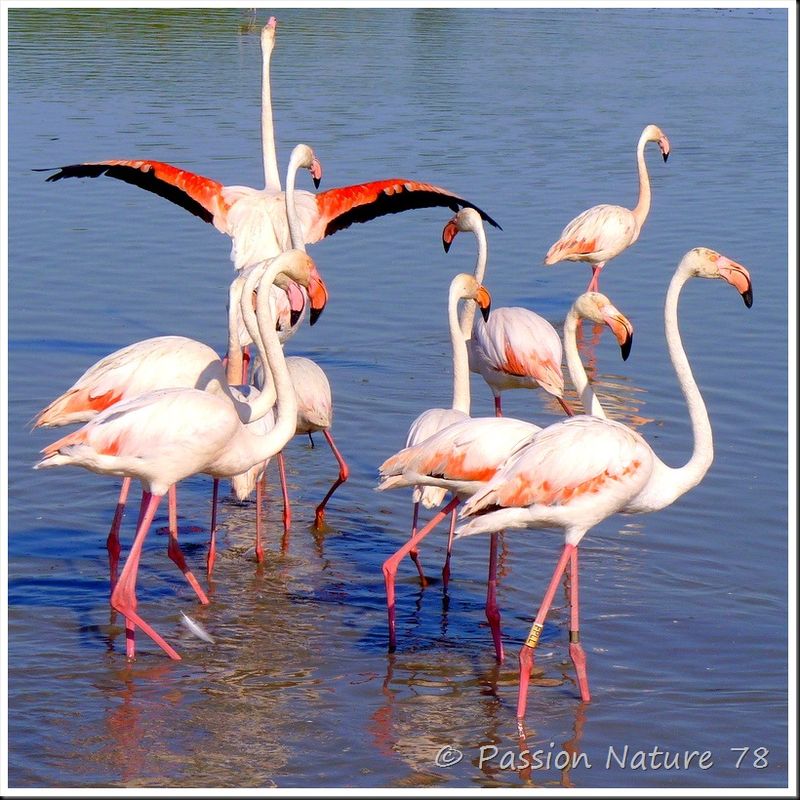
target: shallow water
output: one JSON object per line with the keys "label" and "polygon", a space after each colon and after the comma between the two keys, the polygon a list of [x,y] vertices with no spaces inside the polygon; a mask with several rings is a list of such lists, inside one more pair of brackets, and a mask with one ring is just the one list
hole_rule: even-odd
{"label": "shallow water", "polygon": [[[353,227],[311,248],[330,289],[331,303],[316,327],[305,326],[286,348],[318,360],[330,377],[336,404],[334,433],[352,474],[330,503],[327,530],[312,531],[313,510],[337,471],[323,439],[296,439],[286,450],[295,522],[283,541],[275,466],[270,466],[267,561],[261,568],[251,560],[254,506],[225,502],[210,606],[202,607],[165,554],[164,533],[148,537],[138,588],[142,613],[184,656],[173,664],[141,635],[137,662],[126,665],[123,629],[108,611],[106,538],[118,484],[80,470],[30,471],[40,448],[57,437],[53,431],[27,431],[28,420],[99,357],[131,341],[172,332],[224,347],[229,241],[176,206],[110,179],[49,184],[33,168],[118,157],[154,157],[227,182],[261,186],[259,28],[244,10],[9,10],[9,786],[374,786],[779,787],[787,782],[787,409],[786,14],[785,10],[280,10],[272,91],[281,164],[296,141],[312,143],[324,167],[325,188],[400,174],[446,186],[485,208],[504,228],[491,231],[487,282],[495,305],[528,305],[558,326],[590,275],[586,265],[540,266],[544,253],[570,217],[596,202],[635,203],[635,144],[645,123],[665,129],[674,148],[667,164],[648,149],[654,204],[639,242],[603,271],[602,289],[636,326],[633,353],[624,364],[608,334],[583,348],[599,394],[616,417],[639,428],[667,464],[683,464],[692,449],[686,409],[665,350],[661,312],[667,281],[683,253],[697,245],[711,246],[749,267],[756,297],[749,312],[729,287],[696,280],[681,298],[681,331],[714,425],[716,459],[704,482],[670,508],[647,517],[613,517],[592,531],[581,546],[583,630],[593,701],[580,704],[567,651],[565,597],[560,592],[541,639],[527,710],[527,746],[552,763],[534,771],[520,769],[515,723],[516,657],[558,554],[559,536],[509,532],[502,537],[499,596],[508,659],[497,667],[483,611],[488,541],[480,536],[457,543],[448,595],[438,581],[421,591],[408,561],[398,580],[398,651],[388,656],[381,562],[405,541],[412,509],[406,492],[374,494],[376,465],[402,445],[409,422],[424,408],[448,401],[450,373],[444,302],[450,277],[474,264],[474,242],[464,235],[445,256],[439,241],[448,210],[420,210]],[[204,564],[210,481],[199,476],[179,486],[181,541],[198,576]],[[713,766],[645,770],[607,758],[629,750],[711,751]],[[561,414],[539,394],[512,391],[504,396],[505,413],[551,423]],[[429,574],[439,575],[445,531],[430,536],[420,551]],[[492,414],[491,394],[473,378],[473,414]],[[196,640],[181,623],[181,610],[203,625],[216,643]],[[444,746],[464,755],[449,768],[434,761]],[[586,754],[571,770],[555,766],[561,752]],[[122,541],[130,542],[135,514],[128,512]]]}

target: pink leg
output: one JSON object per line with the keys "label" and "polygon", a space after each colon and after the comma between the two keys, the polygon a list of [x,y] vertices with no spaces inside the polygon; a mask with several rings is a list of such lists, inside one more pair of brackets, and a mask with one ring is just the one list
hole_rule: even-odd
{"label": "pink leg", "polygon": [[174,660],[180,660],[178,653],[147,623],[136,613],[137,601],[135,590],[138,567],[144,540],[155,515],[161,496],[144,492],[143,496],[139,522],[135,538],[129,554],[111,598],[111,606],[126,617],[126,654],[129,659],[135,659],[135,644],[133,633],[134,627],[139,627]]}
{"label": "pink leg", "polygon": [[494,397],[495,415],[497,417],[503,417],[502,411],[502,407],[500,394]]}
{"label": "pink leg", "polygon": [[574,416],[574,412],[569,404],[561,397],[556,398],[563,409],[568,416]]}
{"label": "pink leg", "polygon": [[321,502],[316,509],[315,516],[315,527],[320,528],[324,522],[325,505],[338,487],[348,479],[349,475],[349,468],[338,450],[330,433],[326,428],[323,433],[339,465],[339,473],[338,478],[334,482]]}
{"label": "pink leg", "polygon": [[168,491],[169,517],[169,531],[168,556],[178,567],[194,590],[201,604],[208,605],[209,601],[204,591],[188,566],[179,545],[178,538],[176,485],[172,485]]}
{"label": "pink leg", "polygon": [[497,576],[497,562],[498,532],[490,534],[490,553],[485,613],[490,626],[496,654],[497,663],[504,663],[504,654],[500,626],[500,613],[496,598]]}
{"label": "pink leg", "polygon": [[262,537],[262,516],[263,494],[264,482],[263,477],[256,482],[256,526],[255,549],[256,560],[259,564],[263,562],[264,558],[263,548],[261,543]]}
{"label": "pink leg", "polygon": [[211,517],[209,546],[206,565],[207,567],[207,576],[210,578],[213,571],[216,555],[216,538],[219,479],[214,478],[212,492],[212,508]]}
{"label": "pink leg", "polygon": [[455,508],[451,515],[451,519],[447,545],[446,558],[442,571],[442,577],[444,590],[446,591],[449,585],[450,573],[450,565],[457,515]]}
{"label": "pink leg", "polygon": [[[410,549],[409,554],[417,569],[420,579],[420,583],[423,588],[427,586],[428,582],[424,574],[417,547]],[[412,539],[416,534],[417,530],[419,507],[419,502],[415,502],[413,505],[413,511],[411,537]]]}
{"label": "pink leg", "polygon": [[285,464],[282,452],[277,453],[278,466],[284,506],[283,517],[284,530],[285,534],[289,530],[292,518],[285,471]]}
{"label": "pink leg", "polygon": [[454,497],[442,511],[432,518],[430,522],[403,545],[398,551],[385,561],[382,567],[386,586],[388,620],[389,624],[390,652],[396,650],[395,599],[395,577],[400,562],[422,539],[458,505],[459,499]]}
{"label": "pink leg", "polygon": [[527,699],[527,691],[533,659],[533,652],[538,643],[545,619],[551,605],[561,577],[571,556],[571,552],[576,548],[572,545],[565,544],[564,549],[555,569],[546,593],[525,643],[522,647],[519,654],[519,663],[520,667],[517,718],[520,722],[524,717]]}
{"label": "pink leg", "polygon": [[599,276],[606,262],[599,262],[599,263],[592,265],[592,276],[586,290],[588,292],[595,292],[599,291]]}
{"label": "pink leg", "polygon": [[569,653],[575,669],[582,702],[590,702],[591,698],[586,669],[586,657],[580,641],[579,624],[579,589],[578,566],[578,550],[576,547],[571,553],[569,566],[570,586],[570,620],[569,643]]}
{"label": "pink leg", "polygon": [[121,550],[119,535],[123,515],[131,483],[131,477],[124,477],[122,483],[117,504],[111,527],[107,539],[107,547],[109,564],[110,580],[110,588],[112,593],[116,584],[118,576],[118,567],[119,557]]}

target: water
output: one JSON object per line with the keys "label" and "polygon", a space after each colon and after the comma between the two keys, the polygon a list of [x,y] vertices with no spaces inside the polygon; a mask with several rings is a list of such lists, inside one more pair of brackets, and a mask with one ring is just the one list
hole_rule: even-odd
{"label": "water", "polygon": [[[693,281],[681,299],[681,330],[715,429],[716,461],[700,486],[658,515],[607,519],[581,544],[583,629],[594,701],[580,704],[567,654],[565,597],[560,592],[545,628],[527,710],[528,747],[552,754],[549,769],[515,769],[516,656],[556,559],[560,538],[548,533],[507,533],[502,540],[499,593],[508,661],[497,667],[483,613],[488,540],[478,537],[457,544],[448,600],[439,581],[420,591],[410,561],[402,565],[398,587],[398,652],[388,655],[381,563],[407,536],[411,508],[407,492],[374,494],[376,465],[402,445],[408,424],[423,408],[448,402],[451,371],[443,303],[451,276],[474,265],[474,243],[463,235],[446,256],[439,241],[448,210],[421,210],[351,228],[311,248],[330,288],[331,303],[315,329],[304,327],[286,349],[315,358],[329,374],[337,407],[333,431],[352,474],[331,502],[326,531],[312,532],[313,511],[337,468],[321,436],[313,450],[299,437],[286,449],[295,522],[283,543],[275,472],[270,472],[267,561],[260,569],[249,559],[255,507],[225,503],[211,605],[203,609],[165,554],[166,536],[150,535],[140,571],[139,602],[146,617],[184,656],[173,664],[141,635],[138,661],[126,665],[121,627],[109,619],[105,541],[118,483],[78,470],[31,472],[38,450],[57,435],[25,428],[31,417],[99,357],[131,341],[171,332],[224,347],[229,241],[175,205],[110,179],[49,184],[31,169],[113,157],[156,157],[226,182],[262,186],[259,132],[260,43],[245,10],[51,10],[9,10],[9,782],[12,787],[79,786],[778,787],[787,782],[787,245],[786,10],[422,10],[281,10],[272,74],[280,163],[298,140],[312,144],[323,164],[325,188],[400,174],[444,185],[484,207],[505,229],[491,232],[487,281],[496,305],[526,305],[559,325],[590,274],[586,265],[540,266],[544,254],[569,218],[595,202],[635,203],[635,144],[645,123],[665,129],[674,149],[666,166],[650,146],[653,207],[640,241],[606,268],[601,287],[637,328],[631,359],[623,364],[609,335],[583,347],[600,395],[617,417],[638,427],[668,464],[683,464],[692,448],[687,413],[665,350],[661,312],[667,281],[684,251],[708,245],[745,264],[754,276],[755,303],[751,311],[722,283]],[[203,574],[210,481],[195,477],[179,486],[181,538],[192,568]],[[606,760],[627,745],[633,750],[711,751],[713,767],[645,770]],[[549,423],[561,415],[537,393],[512,392],[504,397],[506,413]],[[423,562],[434,577],[443,561],[444,531],[422,543]],[[473,414],[491,414],[491,393],[473,378]],[[181,624],[182,610],[206,628],[216,644],[200,641]],[[447,745],[464,753],[457,765],[437,767],[434,756]],[[571,770],[555,766],[560,751],[586,754]],[[483,745],[498,747],[496,759],[480,763]],[[768,748],[767,765],[758,770],[754,748]],[[126,518],[123,543],[132,537],[132,512]]]}

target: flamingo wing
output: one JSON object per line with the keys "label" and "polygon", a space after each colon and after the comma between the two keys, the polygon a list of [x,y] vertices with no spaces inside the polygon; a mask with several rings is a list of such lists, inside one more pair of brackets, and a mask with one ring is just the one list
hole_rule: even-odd
{"label": "flamingo wing", "polygon": [[565,505],[585,495],[609,494],[620,508],[631,497],[638,493],[647,480],[653,465],[652,450],[637,433],[623,425],[610,420],[581,415],[573,417],[545,428],[519,447],[497,471],[493,478],[468,501],[461,515],[466,516],[497,508],[518,508],[535,505]]}
{"label": "flamingo wing", "polygon": [[[89,162],[61,167],[45,180],[51,182],[73,177],[97,177],[104,175],[132,184],[158,195],[183,208],[204,221],[212,224],[227,233],[222,220],[228,207],[222,196],[223,185],[212,179],[187,171],[166,163],[152,160],[108,160],[97,162]],[[47,168],[35,171],[49,171]]]}
{"label": "flamingo wing", "polygon": [[327,190],[316,195],[316,202],[318,215],[316,223],[306,242],[312,243],[356,223],[363,223],[384,215],[403,212],[411,209],[444,206],[456,212],[462,207],[474,208],[486,222],[501,230],[500,225],[485,212],[472,203],[438,186],[400,178],[393,178]]}

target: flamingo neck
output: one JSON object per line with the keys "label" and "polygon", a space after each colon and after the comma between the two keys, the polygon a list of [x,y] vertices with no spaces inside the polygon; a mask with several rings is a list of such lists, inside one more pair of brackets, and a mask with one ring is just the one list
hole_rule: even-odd
{"label": "flamingo neck", "polygon": [[[459,289],[451,286],[448,302],[448,316],[452,348],[453,364],[453,389],[452,408],[469,416],[471,403],[470,392],[468,358],[466,340],[459,323],[458,312]],[[474,305],[474,300],[468,302]]]}
{"label": "flamingo neck", "polygon": [[292,158],[287,169],[285,198],[286,212],[292,248],[306,251],[304,237],[296,210],[295,195],[295,186],[296,176],[299,165],[296,159]]}
{"label": "flamingo neck", "polygon": [[[488,245],[485,231],[482,224],[472,229],[475,235],[477,242],[477,257],[474,272],[475,280],[482,285],[486,267],[488,255]],[[477,308],[477,303],[473,300],[467,300],[463,307],[460,318],[460,327],[462,336],[465,341],[470,338]]]}
{"label": "flamingo neck", "polygon": [[607,416],[589,381],[577,347],[577,326],[581,316],[573,306],[567,315],[564,326],[564,348],[567,366],[571,381],[580,397],[584,413],[593,416],[605,419]]}
{"label": "flamingo neck", "polygon": [[645,160],[645,147],[648,140],[644,132],[638,141],[637,152],[637,161],[639,184],[639,197],[636,206],[631,210],[637,224],[637,229],[633,241],[637,241],[636,240],[649,212],[651,201],[651,192],[649,176]]}
{"label": "flamingo neck", "polygon": [[270,65],[273,43],[265,44],[262,40],[262,96],[261,125],[262,147],[265,182],[265,189],[280,193],[281,185],[275,143],[271,100]]}
{"label": "flamingo neck", "polygon": [[243,280],[238,273],[231,283],[229,290],[228,321],[228,336],[226,373],[228,385],[238,385],[241,379],[243,370],[243,359],[242,346],[239,340],[240,309],[243,284]]}
{"label": "flamingo neck", "polygon": [[713,434],[706,407],[694,377],[680,337],[677,312],[678,300],[682,287],[691,276],[686,270],[679,267],[670,283],[665,304],[665,328],[669,354],[687,405],[692,428],[694,442],[692,455],[684,466],[677,468],[664,467],[659,477],[659,487],[654,487],[657,494],[653,511],[665,507],[694,487],[703,479],[713,460]]}
{"label": "flamingo neck", "polygon": [[[298,407],[296,396],[272,315],[269,308],[269,289],[281,268],[278,257],[273,259],[260,282],[258,290],[257,330],[251,330],[261,361],[270,370],[277,399],[277,416],[274,427],[267,434],[259,434],[251,430],[250,426],[243,425],[239,430],[238,435],[242,442],[241,455],[248,463],[239,471],[243,471],[258,463],[266,460],[281,450],[295,433]],[[251,404],[251,419],[258,419],[269,411],[273,404],[271,392],[261,392]]]}

